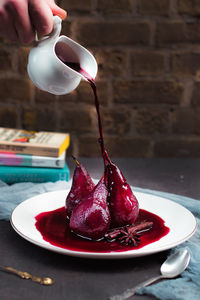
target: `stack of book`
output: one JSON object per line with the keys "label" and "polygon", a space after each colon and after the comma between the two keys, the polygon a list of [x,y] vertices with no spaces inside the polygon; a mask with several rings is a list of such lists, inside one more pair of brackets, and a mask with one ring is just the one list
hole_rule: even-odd
{"label": "stack of book", "polygon": [[18,129],[6,128],[0,127],[0,179],[9,184],[20,182],[54,182],[59,180],[68,181],[70,176],[69,169],[65,160],[66,151],[69,146],[70,141],[70,137],[68,133],[47,132],[43,131],[39,132],[29,131]]}

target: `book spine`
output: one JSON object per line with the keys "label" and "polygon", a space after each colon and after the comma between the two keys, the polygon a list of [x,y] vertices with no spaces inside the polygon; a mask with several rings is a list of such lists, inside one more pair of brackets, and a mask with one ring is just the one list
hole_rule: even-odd
{"label": "book spine", "polygon": [[36,167],[53,168],[60,168],[60,169],[64,167],[65,161],[65,159],[61,159],[63,160],[56,158],[52,159],[48,159],[48,156],[47,159],[32,158],[32,167]]}
{"label": "book spine", "polygon": [[65,153],[64,153],[59,157],[53,157],[39,156],[27,155],[23,155],[12,153],[0,153],[0,166],[17,166],[36,167],[56,168],[63,168],[65,164]]}
{"label": "book spine", "polygon": [[70,137],[68,133],[64,134],[65,133],[41,132],[36,132],[20,130],[5,128],[0,128],[0,151],[13,152],[20,154],[25,154],[36,155],[56,157],[60,156],[69,146],[70,141]]}
{"label": "book spine", "polygon": [[60,153],[59,152],[59,148],[53,147],[42,146],[38,147],[40,146],[24,145],[20,144],[20,145],[16,143],[17,144],[10,144],[0,143],[0,151],[3,152],[14,152],[20,154],[38,155],[45,156],[58,157]]}
{"label": "book spine", "polygon": [[65,167],[61,169],[38,168],[24,167],[22,167],[0,166],[0,179],[5,182],[9,184],[12,184],[22,182],[31,182],[38,183],[49,182],[64,181],[68,181],[70,176],[70,173],[68,168],[65,164]]}

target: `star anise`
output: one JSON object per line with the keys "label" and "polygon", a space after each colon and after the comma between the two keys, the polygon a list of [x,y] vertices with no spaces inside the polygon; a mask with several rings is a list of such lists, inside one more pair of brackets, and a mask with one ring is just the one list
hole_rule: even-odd
{"label": "star anise", "polygon": [[112,229],[107,232],[104,237],[106,241],[110,242],[114,242],[116,241],[123,244],[137,246],[140,240],[140,237],[142,233],[152,228],[153,222],[143,222],[139,224],[127,225],[125,226]]}

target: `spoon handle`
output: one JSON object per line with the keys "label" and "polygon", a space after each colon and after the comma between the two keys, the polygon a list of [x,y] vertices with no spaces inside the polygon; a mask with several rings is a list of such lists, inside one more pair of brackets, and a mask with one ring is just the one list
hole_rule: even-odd
{"label": "spoon handle", "polygon": [[118,295],[116,295],[109,297],[109,300],[123,300],[127,299],[135,294],[136,291],[141,288],[149,285],[162,278],[164,277],[161,275],[157,276],[156,276],[145,281],[132,288],[125,290],[122,294]]}
{"label": "spoon handle", "polygon": [[22,271],[20,271],[11,267],[3,266],[0,265],[0,271],[3,271],[14,274],[18,276],[23,279],[29,279],[33,281],[34,282],[39,283],[43,285],[49,285],[53,284],[53,280],[50,278],[49,277],[43,278],[32,275],[30,273]]}

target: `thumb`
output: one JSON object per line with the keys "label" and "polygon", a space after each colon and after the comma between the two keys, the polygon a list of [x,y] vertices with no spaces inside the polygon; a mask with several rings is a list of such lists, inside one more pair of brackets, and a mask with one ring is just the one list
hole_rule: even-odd
{"label": "thumb", "polygon": [[63,20],[66,18],[67,14],[67,12],[63,9],[61,8],[57,5],[56,4],[54,1],[55,0],[46,0],[46,1],[48,4],[53,14],[53,15],[57,15],[58,16]]}

